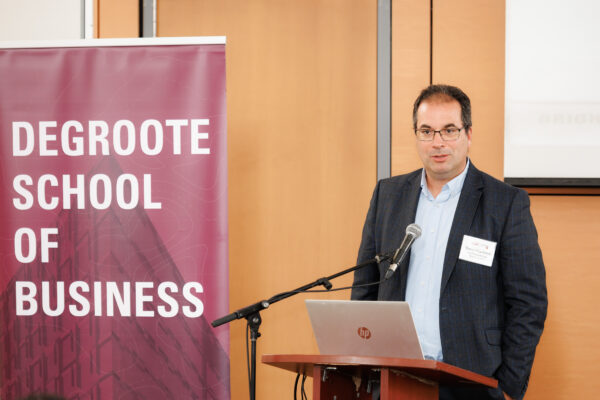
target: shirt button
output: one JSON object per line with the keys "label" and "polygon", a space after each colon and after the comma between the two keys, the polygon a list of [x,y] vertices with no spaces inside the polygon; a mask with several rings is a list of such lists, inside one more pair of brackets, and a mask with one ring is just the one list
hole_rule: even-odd
{"label": "shirt button", "polygon": [[424,281],[421,281],[420,284],[422,286],[424,286]]}
{"label": "shirt button", "polygon": [[428,254],[426,257],[427,260],[430,260],[431,258]]}

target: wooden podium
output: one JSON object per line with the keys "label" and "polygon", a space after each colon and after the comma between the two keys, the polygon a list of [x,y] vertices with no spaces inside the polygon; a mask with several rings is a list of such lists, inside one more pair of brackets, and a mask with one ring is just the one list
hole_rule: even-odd
{"label": "wooden podium", "polygon": [[480,375],[445,363],[432,360],[405,359],[380,357],[323,355],[262,355],[262,362],[266,364],[309,376],[313,378],[313,400],[371,399],[371,395],[367,389],[368,378],[379,375],[381,391],[380,400],[395,400],[400,399],[421,400],[425,399],[438,400],[439,384],[452,385],[477,385],[495,388],[498,384],[495,379]]}

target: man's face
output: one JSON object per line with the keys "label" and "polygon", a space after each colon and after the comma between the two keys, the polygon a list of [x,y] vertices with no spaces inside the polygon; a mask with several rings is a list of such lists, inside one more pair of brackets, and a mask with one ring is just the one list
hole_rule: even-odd
{"label": "man's face", "polygon": [[[446,183],[461,173],[465,167],[471,140],[471,128],[466,131],[461,131],[457,141],[443,141],[439,133],[434,134],[433,141],[417,141],[417,150],[426,171],[428,179],[432,179],[436,181]],[[417,129],[426,128],[437,130],[453,127],[462,128],[461,111],[460,104],[455,100],[432,98],[422,102],[417,110]]]}

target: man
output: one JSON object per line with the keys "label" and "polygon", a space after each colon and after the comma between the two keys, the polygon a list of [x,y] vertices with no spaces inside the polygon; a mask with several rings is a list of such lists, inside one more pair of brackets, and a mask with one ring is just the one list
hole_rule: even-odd
{"label": "man", "polygon": [[[421,92],[414,105],[413,118],[417,151],[424,168],[411,173],[382,180],[376,186],[365,223],[358,259],[359,263],[391,251],[398,247],[405,233],[406,226],[414,222],[422,228],[422,235],[413,244],[410,254],[398,267],[392,277],[378,285],[356,287],[352,292],[352,300],[405,300],[410,304],[424,356],[498,379],[499,389],[485,389],[440,387],[440,399],[522,399],[526,390],[536,348],[543,329],[547,307],[545,271],[526,192],[501,182],[478,170],[468,158],[472,134],[470,99],[461,89],[445,85],[432,85]],[[354,286],[383,280],[389,261],[355,271]]]}

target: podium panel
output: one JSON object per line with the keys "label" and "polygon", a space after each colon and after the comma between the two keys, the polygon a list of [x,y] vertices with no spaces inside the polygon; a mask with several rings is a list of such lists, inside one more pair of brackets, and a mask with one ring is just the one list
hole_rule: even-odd
{"label": "podium panel", "polygon": [[267,364],[293,372],[302,374],[313,378],[313,399],[334,400],[357,398],[357,392],[360,399],[371,399],[369,379],[379,374],[381,391],[380,396],[382,400],[391,400],[400,398],[411,400],[438,400],[439,384],[450,385],[476,385],[496,388],[498,382],[494,379],[444,363],[432,360],[422,360],[379,357],[352,356],[314,355],[262,355],[262,362]]}

